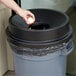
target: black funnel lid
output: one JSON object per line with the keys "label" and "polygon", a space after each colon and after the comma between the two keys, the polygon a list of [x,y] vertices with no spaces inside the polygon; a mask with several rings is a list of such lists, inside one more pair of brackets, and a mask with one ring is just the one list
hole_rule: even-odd
{"label": "black funnel lid", "polygon": [[14,16],[9,19],[11,20],[9,20],[12,25],[16,27],[21,27],[28,28],[30,26],[27,24],[26,23],[23,19],[24,18],[22,18],[18,15],[14,15]]}
{"label": "black funnel lid", "polygon": [[36,43],[36,44],[40,42],[40,43],[45,42],[55,42],[61,40],[67,36],[69,35],[70,29],[69,23],[69,19],[67,15],[61,12],[47,9],[30,9],[31,12],[34,13],[34,14],[36,18],[36,20],[34,24],[28,28],[27,29],[28,25],[26,23],[20,16],[16,15],[11,18],[10,19],[10,24],[7,29],[8,35],[10,37],[14,40],[15,39],[22,42],[26,43],[27,42],[32,43]]}

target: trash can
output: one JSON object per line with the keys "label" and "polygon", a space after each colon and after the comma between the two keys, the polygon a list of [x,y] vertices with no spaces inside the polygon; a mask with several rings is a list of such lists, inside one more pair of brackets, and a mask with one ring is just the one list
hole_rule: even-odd
{"label": "trash can", "polygon": [[11,47],[13,51],[14,59],[15,70],[16,76],[66,76],[66,73],[67,55],[70,54],[74,47],[73,45],[72,34],[73,31],[68,17],[66,14],[61,12],[49,9],[28,9],[35,15],[36,19],[35,23],[28,27],[28,26],[25,22],[20,16],[16,15],[12,16],[10,19],[10,24],[7,28],[6,30],[7,38]]}

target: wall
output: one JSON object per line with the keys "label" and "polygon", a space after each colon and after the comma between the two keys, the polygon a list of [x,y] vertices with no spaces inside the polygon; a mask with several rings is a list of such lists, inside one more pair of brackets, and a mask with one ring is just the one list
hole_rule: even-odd
{"label": "wall", "polygon": [[73,0],[73,6],[76,6],[76,0]]}
{"label": "wall", "polygon": [[8,65],[8,70],[14,70],[14,66],[13,59],[13,54],[10,46],[9,45],[8,41],[7,44],[7,53]]}
{"label": "wall", "polygon": [[0,76],[1,76],[8,70],[7,57],[7,53],[6,40],[5,29],[6,25],[4,24],[6,24],[6,20],[7,12],[6,7],[4,7],[1,3],[0,5]]}
{"label": "wall", "polygon": [[73,35],[74,45],[74,49],[72,53],[68,56],[68,64],[67,62],[68,66],[67,72],[72,74],[72,76],[76,76],[76,9],[74,9],[70,12],[69,13],[70,21],[72,25],[73,29]]}
{"label": "wall", "polygon": [[22,0],[22,7],[26,9],[27,7],[27,9],[30,8],[46,8],[58,10],[64,12],[71,6],[72,2],[72,0]]}

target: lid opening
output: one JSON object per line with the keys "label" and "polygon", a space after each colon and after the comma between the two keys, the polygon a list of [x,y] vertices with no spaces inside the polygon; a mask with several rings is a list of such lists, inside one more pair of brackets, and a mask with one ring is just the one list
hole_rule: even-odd
{"label": "lid opening", "polygon": [[29,25],[29,29],[39,30],[43,30],[51,28],[49,24],[48,23],[36,22],[30,26]]}

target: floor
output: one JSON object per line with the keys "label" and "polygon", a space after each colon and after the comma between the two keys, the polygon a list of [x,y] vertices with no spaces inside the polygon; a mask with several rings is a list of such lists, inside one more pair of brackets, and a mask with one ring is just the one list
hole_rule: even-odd
{"label": "floor", "polygon": [[[11,71],[7,72],[4,76],[15,76],[15,72]],[[69,76],[76,76],[74,75],[66,75]]]}
{"label": "floor", "polygon": [[[10,71],[8,72],[3,76],[15,76],[15,73],[12,71]],[[71,75],[66,75],[69,76],[73,76]]]}
{"label": "floor", "polygon": [[15,72],[11,71],[9,71],[3,76],[15,76]]}
{"label": "floor", "polygon": [[[73,26],[74,32],[75,33],[76,33],[76,25],[75,27],[76,23],[76,8],[74,8],[73,11],[72,11],[68,14],[70,18],[70,20]],[[11,71],[7,72],[4,76],[15,76],[15,73]],[[72,75],[68,74],[67,76],[74,76],[76,75]],[[74,33],[74,38],[76,39],[76,37]],[[73,42],[75,42],[76,45],[76,40]]]}

